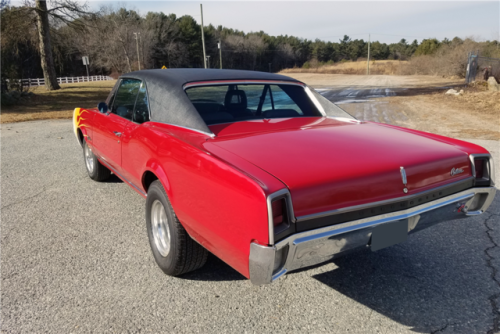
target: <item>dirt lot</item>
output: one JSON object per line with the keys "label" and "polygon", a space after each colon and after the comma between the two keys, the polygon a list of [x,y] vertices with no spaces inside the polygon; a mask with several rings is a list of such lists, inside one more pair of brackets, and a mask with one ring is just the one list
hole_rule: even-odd
{"label": "dirt lot", "polygon": [[381,103],[387,100],[389,107],[407,115],[408,120],[402,123],[403,126],[456,138],[468,138],[500,140],[500,92],[493,93],[487,91],[479,92],[465,90],[464,96],[458,96],[446,95],[441,92],[427,95],[411,96],[399,96],[381,99]]}
{"label": "dirt lot", "polygon": [[[287,74],[296,73],[310,73],[345,74],[357,74],[362,75],[366,74],[367,68],[366,58],[365,60],[359,59],[356,61],[339,62],[332,64],[323,64],[323,65],[311,60],[309,68],[296,68],[298,67],[284,69],[282,72]],[[407,61],[393,60],[372,60],[370,63],[370,73],[379,75],[382,74],[389,75],[400,74],[404,68],[408,68],[409,62]]]}
{"label": "dirt lot", "polygon": [[364,75],[334,74],[306,73],[281,73],[304,82],[312,86],[320,88],[335,87],[381,87],[404,88],[408,89],[415,88],[431,88],[458,85],[464,82],[460,80],[431,76],[416,75],[406,76],[378,75],[372,75],[368,76]]}
{"label": "dirt lot", "polygon": [[[326,97],[339,105],[357,118],[398,125],[457,138],[468,138],[500,140],[500,93],[487,91],[485,86],[481,85],[470,87],[464,87],[463,81],[443,78],[432,76],[340,75],[333,74],[289,73],[287,74],[316,88]],[[464,94],[460,96],[446,95],[445,93],[449,88],[464,89]]]}

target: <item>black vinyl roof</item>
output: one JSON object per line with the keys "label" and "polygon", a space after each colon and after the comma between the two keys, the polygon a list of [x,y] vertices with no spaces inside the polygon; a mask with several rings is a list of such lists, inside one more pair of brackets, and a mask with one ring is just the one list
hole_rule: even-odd
{"label": "black vinyl roof", "polygon": [[197,111],[183,90],[183,85],[191,82],[219,80],[274,80],[279,81],[300,82],[292,78],[285,76],[271,73],[251,71],[239,70],[201,69],[155,69],[132,72],[122,75],[121,78],[130,78],[139,79],[146,83],[152,121],[177,125],[205,132],[212,133]]}

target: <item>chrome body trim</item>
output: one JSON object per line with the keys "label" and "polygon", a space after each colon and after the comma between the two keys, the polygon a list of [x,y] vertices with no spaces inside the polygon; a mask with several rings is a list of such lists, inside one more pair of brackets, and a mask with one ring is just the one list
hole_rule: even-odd
{"label": "chrome body trim", "polygon": [[212,138],[214,138],[217,136],[213,133],[210,133],[195,129],[178,125],[169,123],[160,122],[156,121],[151,121],[153,122],[161,124],[164,124],[172,126],[189,130],[203,134],[208,136]]}
{"label": "chrome body trim", "polygon": [[99,156],[98,158],[102,164],[103,164],[121,179],[127,183],[131,186],[138,192],[145,197],[147,197],[147,194],[142,190],[134,184],[124,177],[112,167],[107,163],[105,159]]}
{"label": "chrome body trim", "polygon": [[[370,247],[372,233],[375,227],[387,223],[400,222],[408,225],[408,233],[413,233],[432,226],[441,222],[454,219],[465,218],[483,213],[491,204],[497,190],[493,187],[476,187],[408,209],[381,215],[334,225],[294,234],[271,246],[263,246],[252,243],[250,248],[250,280],[257,285],[270,283],[290,271],[327,261],[355,250]],[[273,273],[276,252],[285,247],[289,248],[284,264]]]}
{"label": "chrome body trim", "polygon": [[274,243],[274,227],[272,207],[272,202],[273,200],[282,196],[285,196],[287,203],[287,208],[288,212],[291,222],[291,224],[295,223],[295,219],[293,207],[289,190],[285,188],[268,195],[267,200],[268,224],[269,241],[267,242],[271,245],[275,244]]}
{"label": "chrome body trim", "polygon": [[257,85],[262,84],[267,84],[292,85],[304,87],[305,86],[303,83],[290,81],[270,80],[254,80],[248,79],[250,80],[218,80],[202,82],[191,83],[187,83],[183,85],[183,89],[185,90],[189,88],[197,87],[202,86],[217,86],[233,84],[239,84],[246,85],[253,84]]}
{"label": "chrome body trim", "polygon": [[406,172],[404,168],[405,167],[400,167],[400,171],[402,179],[402,181],[405,187],[406,187],[407,183],[407,177]]}
{"label": "chrome body trim", "polygon": [[305,89],[306,93],[310,99],[316,107],[321,114],[326,117],[327,116],[325,111],[323,107],[312,93],[309,87],[305,85]]}
{"label": "chrome body trim", "polygon": [[327,118],[350,123],[358,124],[362,124],[366,123],[366,122],[359,120],[355,118],[351,118],[336,116],[324,116]]}
{"label": "chrome body trim", "polygon": [[469,178],[454,182],[440,187],[434,188],[428,191],[421,192],[405,196],[376,202],[348,207],[322,212],[296,217],[296,221],[300,222],[312,219],[325,217],[328,216],[348,212],[366,209],[370,208],[389,204],[413,199],[419,197],[428,193],[438,191],[445,188],[452,187],[460,183],[464,183],[469,181],[473,178],[469,176]]}

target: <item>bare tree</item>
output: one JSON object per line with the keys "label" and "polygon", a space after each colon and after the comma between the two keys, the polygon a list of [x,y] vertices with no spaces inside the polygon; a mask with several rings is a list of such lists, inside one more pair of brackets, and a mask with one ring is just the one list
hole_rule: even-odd
{"label": "bare tree", "polygon": [[277,49],[278,51],[276,56],[283,62],[282,65],[284,68],[289,67],[289,64],[294,64],[292,63],[296,60],[296,56],[293,48],[290,44],[286,43],[287,44],[280,44]]}
{"label": "bare tree", "polygon": [[136,42],[134,33],[140,33],[140,50],[142,50],[141,63],[148,64],[151,57],[152,39],[151,33],[142,25],[141,18],[137,12],[123,8],[116,10],[111,7],[103,7],[93,21],[91,25],[87,30],[84,37],[76,37],[74,47],[78,49],[81,53],[88,53],[93,60],[93,66],[99,68],[104,68],[120,73],[125,73],[130,72],[138,68]]}
{"label": "bare tree", "polygon": [[255,70],[257,64],[257,60],[259,56],[260,56],[267,46],[262,37],[257,35],[248,35],[246,39],[245,40],[245,44],[247,52],[251,55],[252,61],[252,70]]}
{"label": "bare tree", "polygon": [[52,52],[49,18],[54,19],[52,20],[63,22],[69,25],[74,26],[82,22],[75,19],[80,15],[88,13],[85,10],[87,6],[85,3],[81,4],[76,1],[70,0],[57,0],[51,1],[52,8],[48,9],[47,2],[43,0],[35,0],[35,6],[33,7],[31,1],[26,1],[25,3],[27,7],[33,8],[37,18],[37,25],[39,36],[39,50],[41,58],[41,65],[44,75],[46,90],[55,90],[60,88],[57,82],[57,80]]}
{"label": "bare tree", "polygon": [[52,90],[61,89],[57,81],[52,52],[48,11],[46,1],[36,0],[36,6],[37,24],[39,36],[39,49],[41,60],[41,66],[43,71],[45,82],[45,86],[47,90]]}

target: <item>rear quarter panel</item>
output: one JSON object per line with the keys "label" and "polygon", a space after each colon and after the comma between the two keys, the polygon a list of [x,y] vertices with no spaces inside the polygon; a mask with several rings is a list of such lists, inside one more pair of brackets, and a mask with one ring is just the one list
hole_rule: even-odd
{"label": "rear quarter panel", "polygon": [[137,154],[124,160],[131,164],[125,168],[130,173],[136,173],[140,170],[153,172],[162,182],[174,210],[181,223],[190,235],[203,246],[245,276],[249,277],[249,261],[250,243],[256,241],[265,245],[268,241],[268,228],[266,199],[268,191],[273,191],[240,169],[222,160],[203,148],[202,145],[209,137],[161,124],[151,122],[143,125],[130,134],[130,145]]}

